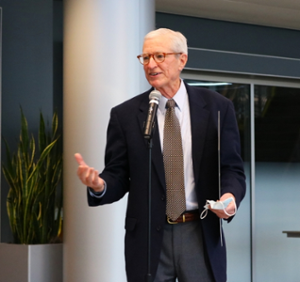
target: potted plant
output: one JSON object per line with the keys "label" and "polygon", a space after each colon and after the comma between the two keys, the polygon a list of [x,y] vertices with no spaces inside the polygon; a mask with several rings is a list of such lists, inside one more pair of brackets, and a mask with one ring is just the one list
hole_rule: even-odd
{"label": "potted plant", "polygon": [[[11,278],[16,275],[16,269],[19,273],[21,269],[30,279],[25,281],[60,281],[61,270],[56,273],[50,273],[54,270],[47,270],[47,264],[54,265],[48,258],[37,258],[37,252],[44,256],[42,249],[50,251],[50,257],[54,256],[53,249],[57,249],[58,255],[57,262],[61,265],[55,266],[61,269],[62,253],[62,247],[57,244],[50,244],[61,242],[62,219],[62,189],[61,185],[62,171],[62,152],[59,133],[58,135],[58,116],[55,112],[52,119],[52,130],[48,133],[42,113],[40,113],[40,120],[38,136],[38,146],[33,135],[29,136],[27,121],[21,108],[21,127],[17,152],[18,153],[12,154],[6,141],[5,140],[7,158],[6,163],[2,165],[3,174],[9,186],[9,190],[7,198],[7,209],[10,225],[14,240],[13,244],[1,244],[0,255],[0,281],[23,281],[21,277]],[[25,253],[25,257],[20,267],[15,265],[16,259],[14,255],[20,260],[20,253]],[[35,265],[29,266],[30,261],[35,263]],[[29,254],[34,254],[34,257],[29,258]],[[12,267],[9,265],[10,258]]]}

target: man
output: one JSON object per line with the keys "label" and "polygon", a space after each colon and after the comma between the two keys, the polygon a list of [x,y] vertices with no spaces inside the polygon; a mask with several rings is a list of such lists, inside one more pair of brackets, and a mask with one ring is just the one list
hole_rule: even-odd
{"label": "man", "polygon": [[[148,211],[147,207],[148,191],[148,144],[143,135],[143,125],[147,117],[149,104],[149,94],[154,88],[162,94],[158,107],[156,122],[156,129],[153,135],[152,164],[152,188],[151,271],[154,282],[194,282],[226,282],[226,250],[220,234],[220,218],[231,220],[245,193],[245,179],[240,152],[239,136],[232,102],[217,93],[202,89],[188,86],[179,77],[187,61],[187,46],[186,39],[181,33],[166,29],[158,29],[147,34],[144,40],[143,53],[138,57],[144,68],[146,78],[153,88],[146,92],[131,99],[112,109],[107,135],[107,145],[105,159],[105,168],[99,176],[98,171],[86,165],[80,154],[74,154],[79,165],[77,173],[82,182],[88,186],[88,202],[91,207],[111,203],[120,199],[128,192],[128,203],[126,217],[125,253],[127,278],[129,282],[143,282],[147,273],[147,227]],[[200,215],[207,200],[215,200],[219,199],[218,172],[218,112],[220,113],[221,167],[221,201],[231,198],[233,199],[224,210],[213,209],[201,220]],[[169,161],[173,156],[168,155],[170,135],[176,128],[180,130],[175,139],[180,141],[178,147],[181,151],[177,160]],[[178,215],[170,215],[169,209],[176,205],[177,199],[183,196],[184,212]],[[176,126],[165,125],[172,109],[175,114]],[[170,162],[178,163],[180,170],[170,177]],[[172,189],[180,182],[177,196],[172,196]],[[170,182],[175,175],[176,181]],[[170,202],[174,198],[175,202]]]}

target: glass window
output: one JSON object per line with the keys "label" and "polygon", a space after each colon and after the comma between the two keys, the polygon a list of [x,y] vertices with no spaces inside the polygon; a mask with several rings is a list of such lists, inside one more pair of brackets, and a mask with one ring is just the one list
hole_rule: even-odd
{"label": "glass window", "polygon": [[254,263],[254,281],[299,281],[300,274],[299,261],[300,238],[288,238],[282,231],[300,231],[299,217],[300,211],[300,158],[299,154],[300,142],[300,89],[295,88],[283,87],[256,85],[254,94],[255,100],[255,203]]}
{"label": "glass window", "polygon": [[270,281],[274,282],[289,281],[298,281],[300,276],[299,260],[300,238],[288,238],[286,232],[293,231],[300,231],[300,225],[297,218],[300,213],[300,86],[299,80],[266,80],[254,78],[255,80],[233,76],[222,79],[220,74],[216,75],[201,73],[201,77],[192,71],[183,75],[186,82],[194,86],[208,88],[218,92],[232,101],[235,107],[240,134],[242,155],[244,162],[247,185],[247,191],[246,196],[234,220],[229,224],[223,224],[226,238],[228,262],[228,281],[232,282],[249,281],[261,282]]}
{"label": "glass window", "polygon": [[207,88],[217,92],[231,100],[235,106],[236,116],[240,134],[241,142],[241,152],[245,167],[245,172],[247,179],[247,188],[248,190],[238,212],[233,221],[229,225],[225,221],[223,225],[227,248],[228,279],[227,280],[231,282],[241,282],[241,277],[243,282],[247,282],[251,281],[251,243],[250,236],[251,232],[250,215],[250,195],[249,191],[250,187],[249,178],[250,180],[250,84],[231,83],[220,81],[217,82],[185,79],[188,84],[198,87]]}

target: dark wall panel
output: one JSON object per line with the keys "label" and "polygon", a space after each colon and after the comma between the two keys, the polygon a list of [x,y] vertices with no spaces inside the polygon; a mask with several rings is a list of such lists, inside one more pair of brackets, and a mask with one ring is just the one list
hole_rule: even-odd
{"label": "dark wall panel", "polygon": [[190,59],[187,64],[187,68],[194,69],[222,71],[228,72],[277,76],[299,78],[300,76],[300,47],[300,31],[294,30],[228,22],[191,17],[164,13],[156,13],[156,28],[165,27],[182,32],[187,37],[190,50]]}
{"label": "dark wall panel", "polygon": [[[0,7],[2,7],[3,16],[2,23],[2,94],[1,127],[2,134],[10,144],[12,150],[16,150],[16,146],[20,128],[20,107],[22,107],[28,121],[30,131],[37,135],[40,110],[46,119],[51,119],[54,108],[61,108],[62,85],[62,78],[61,63],[57,62],[56,56],[60,56],[61,62],[61,52],[56,48],[54,53],[54,28],[56,20],[62,22],[62,13],[56,13],[56,18],[54,18],[54,0],[0,0]],[[10,232],[7,219],[5,202],[8,188],[6,183],[2,175],[1,184],[1,241],[5,242],[10,240]],[[5,160],[5,150],[2,142],[1,156],[2,162]],[[61,47],[62,42],[58,43],[59,39],[56,39],[56,45]],[[59,69],[54,75],[54,68]],[[60,6],[62,10],[62,2],[58,2]],[[57,94],[54,99],[54,89]]]}
{"label": "dark wall panel", "polygon": [[156,27],[167,27],[182,32],[188,39],[188,43],[189,47],[195,47],[215,50],[219,50],[264,55],[296,58],[300,59],[300,48],[296,47],[300,45],[300,31],[286,29],[244,24],[222,21],[213,20],[163,13],[156,13]]}

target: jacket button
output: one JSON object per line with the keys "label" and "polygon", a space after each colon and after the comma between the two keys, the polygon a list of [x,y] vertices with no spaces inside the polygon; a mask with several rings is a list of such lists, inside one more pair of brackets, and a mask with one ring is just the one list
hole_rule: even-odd
{"label": "jacket button", "polygon": [[159,224],[156,229],[158,231],[162,230],[161,229],[161,226]]}
{"label": "jacket button", "polygon": [[164,201],[165,199],[165,195],[162,195],[161,200]]}

